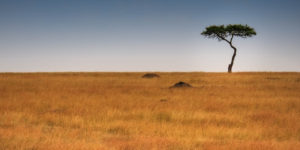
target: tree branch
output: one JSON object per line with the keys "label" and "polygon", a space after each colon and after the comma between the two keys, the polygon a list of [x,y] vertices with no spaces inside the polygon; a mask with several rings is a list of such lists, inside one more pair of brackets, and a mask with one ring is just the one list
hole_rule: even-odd
{"label": "tree branch", "polygon": [[224,37],[216,33],[217,37],[218,37],[223,40],[229,43],[230,45],[231,42]]}
{"label": "tree branch", "polygon": [[234,36],[234,35],[233,33],[230,40],[230,42],[231,44]]}

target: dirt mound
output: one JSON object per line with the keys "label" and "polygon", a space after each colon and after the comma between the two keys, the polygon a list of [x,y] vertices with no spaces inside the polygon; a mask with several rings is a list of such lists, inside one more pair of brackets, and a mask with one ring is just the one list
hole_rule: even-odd
{"label": "dirt mound", "polygon": [[160,102],[167,102],[169,100],[165,99],[160,99]]}
{"label": "dirt mound", "polygon": [[189,87],[193,87],[189,84],[181,81],[177,83],[170,87],[171,88],[180,88]]}
{"label": "dirt mound", "polygon": [[147,73],[143,75],[142,78],[159,78],[160,76],[154,73]]}

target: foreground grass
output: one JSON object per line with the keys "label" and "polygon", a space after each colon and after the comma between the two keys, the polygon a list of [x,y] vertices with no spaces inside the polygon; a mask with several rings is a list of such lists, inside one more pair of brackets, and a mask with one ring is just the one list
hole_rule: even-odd
{"label": "foreground grass", "polygon": [[[0,78],[0,149],[10,150],[17,149],[21,150],[34,149],[90,149],[135,150],[146,149],[161,150],[165,149],[172,150],[191,150],[195,149],[214,150],[230,149],[237,150],[295,150],[300,148],[300,73],[235,73],[231,74],[223,73],[158,73],[162,78],[148,79],[140,78],[144,73],[58,73],[8,74],[1,73]],[[170,89],[168,87],[179,81],[189,82],[194,88],[182,89]]]}

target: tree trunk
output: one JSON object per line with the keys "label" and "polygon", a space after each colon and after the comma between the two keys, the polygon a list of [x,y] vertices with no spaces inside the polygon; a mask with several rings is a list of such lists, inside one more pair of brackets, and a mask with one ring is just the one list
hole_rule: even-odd
{"label": "tree trunk", "polygon": [[237,49],[233,46],[231,42],[229,43],[232,49],[233,47],[234,50],[233,56],[232,57],[231,62],[228,66],[228,73],[231,73],[232,72],[232,68],[234,63],[234,60],[236,55]]}

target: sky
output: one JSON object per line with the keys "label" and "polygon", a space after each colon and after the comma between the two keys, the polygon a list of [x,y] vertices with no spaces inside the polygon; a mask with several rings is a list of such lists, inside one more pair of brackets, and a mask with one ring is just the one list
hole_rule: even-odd
{"label": "sky", "polygon": [[0,72],[80,72],[89,71],[93,72],[154,71],[173,71],[226,72],[232,56],[233,51],[226,42],[205,38],[200,34],[208,25],[237,24],[246,24],[256,29],[257,35],[248,39],[234,38],[233,43],[238,49],[233,71],[287,71],[300,72],[300,15],[300,0],[81,0],[0,0]]}

